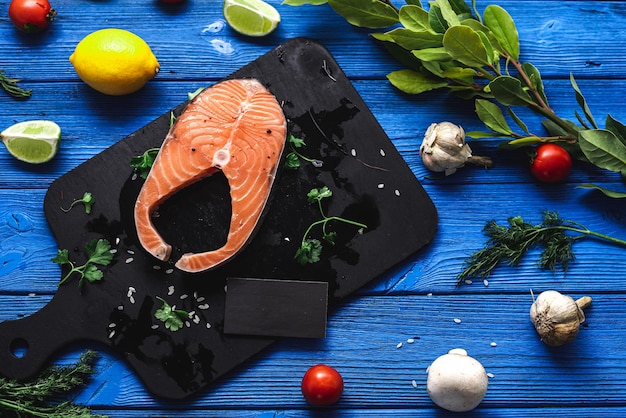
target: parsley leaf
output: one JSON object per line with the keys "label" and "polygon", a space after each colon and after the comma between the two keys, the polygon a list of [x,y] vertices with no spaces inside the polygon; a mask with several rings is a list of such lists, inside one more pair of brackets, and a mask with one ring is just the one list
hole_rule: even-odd
{"label": "parsley leaf", "polygon": [[183,327],[183,319],[188,318],[189,314],[183,310],[178,310],[173,307],[166,302],[162,297],[156,296],[157,299],[162,302],[163,305],[155,311],[155,318],[163,322],[166,328],[172,331],[176,331]]}
{"label": "parsley leaf", "polygon": [[95,197],[89,192],[85,192],[82,198],[74,200],[67,209],[61,208],[64,212],[68,212],[76,205],[81,203],[84,204],[86,214],[90,214],[93,206],[95,203]]}
{"label": "parsley leaf", "polygon": [[147,150],[141,155],[135,156],[131,158],[130,165],[141,178],[146,179],[159,151],[159,148],[152,148]]}
{"label": "parsley leaf", "polygon": [[79,274],[79,287],[82,287],[84,279],[91,283],[102,280],[103,273],[96,265],[106,266],[112,261],[113,255],[109,241],[105,239],[91,240],[86,246],[87,260],[84,265],[78,266],[70,260],[67,249],[59,249],[56,256],[50,260],[62,266],[69,266],[70,270],[59,282],[59,286],[67,282],[74,273]]}
{"label": "parsley leaf", "polygon": [[293,170],[297,169],[301,166],[300,159],[311,163],[314,167],[319,168],[323,166],[323,161],[307,157],[296,150],[306,145],[303,139],[295,137],[292,133],[289,135],[288,142],[292,151],[286,155],[285,168]]}
{"label": "parsley leaf", "polygon": [[359,233],[362,233],[363,228],[368,228],[365,224],[340,217],[334,216],[327,216],[322,207],[322,200],[332,196],[332,192],[326,185],[320,189],[316,188],[310,190],[307,195],[307,199],[309,203],[317,203],[322,219],[314,222],[307,229],[302,239],[300,247],[296,252],[294,259],[299,263],[303,265],[309,263],[314,263],[320,261],[320,257],[322,249],[322,244],[319,240],[308,238],[311,231],[316,225],[321,225],[322,229],[322,239],[327,243],[331,245],[335,245],[337,233],[333,231],[327,231],[327,224],[331,221],[339,221],[359,227]]}

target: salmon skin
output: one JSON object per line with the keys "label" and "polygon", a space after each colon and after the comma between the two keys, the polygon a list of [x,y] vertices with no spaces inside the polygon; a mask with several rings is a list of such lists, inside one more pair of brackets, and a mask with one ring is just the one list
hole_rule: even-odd
{"label": "salmon skin", "polygon": [[178,269],[189,272],[200,272],[214,268],[229,260],[245,246],[259,225],[267,203],[286,141],[287,123],[281,107],[274,96],[256,79],[234,79],[218,83],[206,89],[193,99],[171,127],[138,196],[134,210],[134,218],[139,241],[145,250],[158,259],[164,261],[170,258],[172,248],[158,233],[151,218],[160,205],[178,191],[221,170],[229,183],[232,212],[226,243],[220,248],[206,252],[185,254],[174,264]]}

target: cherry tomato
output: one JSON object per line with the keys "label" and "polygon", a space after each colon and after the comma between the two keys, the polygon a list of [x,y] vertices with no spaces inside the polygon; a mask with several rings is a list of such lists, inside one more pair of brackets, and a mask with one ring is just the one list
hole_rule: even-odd
{"label": "cherry tomato", "polygon": [[310,368],[305,374],[302,380],[301,386],[302,394],[309,403],[316,406],[330,405],[338,401],[343,392],[344,385],[342,375],[332,367],[322,364],[318,364]]}
{"label": "cherry tomato", "polygon": [[20,30],[29,33],[37,33],[46,29],[53,20],[57,12],[51,6],[48,0],[12,0],[8,9],[9,16],[14,25]]}
{"label": "cherry tomato", "polygon": [[548,183],[554,183],[559,182],[566,178],[569,174],[572,166],[572,160],[569,154],[565,149],[558,145],[553,143],[546,143],[537,147],[536,154],[531,166],[531,173],[539,180]]}

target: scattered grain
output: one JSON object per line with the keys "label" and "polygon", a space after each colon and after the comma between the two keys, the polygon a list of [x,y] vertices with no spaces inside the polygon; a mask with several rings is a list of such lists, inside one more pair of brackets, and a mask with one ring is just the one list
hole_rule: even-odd
{"label": "scattered grain", "polygon": [[495,342],[491,342],[490,346],[492,347],[496,347],[497,345],[497,343]]}
{"label": "scattered grain", "polygon": [[412,386],[415,388],[419,387],[418,386],[416,380],[412,380]]}
{"label": "scattered grain", "polygon": [[461,319],[457,318],[455,318],[454,321],[455,323],[460,324],[462,322]]}
{"label": "scattered grain", "polygon": [[351,155],[354,157],[356,157],[357,153],[355,149],[353,149],[355,148],[351,149]]}
{"label": "scattered grain", "polygon": [[132,257],[130,257],[126,259],[125,262],[127,264],[128,264],[134,261],[134,258]]}
{"label": "scattered grain", "polygon": [[379,150],[381,156],[384,157],[386,156],[386,154],[384,150],[382,149]]}
{"label": "scattered grain", "polygon": [[402,347],[403,345],[403,343],[401,342],[397,344],[396,347],[398,349]]}
{"label": "scattered grain", "polygon": [[396,196],[400,196],[400,191],[397,189],[396,188],[394,192]]}
{"label": "scattered grain", "polygon": [[377,186],[378,189],[383,189],[384,187],[384,183],[379,183]]}
{"label": "scattered grain", "polygon": [[168,287],[168,294],[169,296],[173,295],[173,294],[175,291],[175,289],[173,285]]}
{"label": "scattered grain", "polygon": [[409,344],[413,344],[415,341],[415,339],[413,338],[409,338],[408,340],[407,338],[407,343]]}
{"label": "scattered grain", "polygon": [[496,376],[492,373],[487,373],[487,377],[489,378],[493,378]]}
{"label": "scattered grain", "polygon": [[197,307],[202,310],[206,310],[210,307],[208,303],[200,305]]}

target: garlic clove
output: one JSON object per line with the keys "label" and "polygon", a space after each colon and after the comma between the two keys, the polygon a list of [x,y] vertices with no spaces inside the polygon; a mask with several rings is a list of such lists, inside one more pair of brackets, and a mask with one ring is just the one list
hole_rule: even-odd
{"label": "garlic clove", "polygon": [[576,301],[570,297],[553,290],[549,290],[541,293],[535,300],[530,309],[530,319],[543,342],[550,346],[559,346],[570,342],[574,340],[578,334],[580,328],[580,324],[585,321],[585,315],[583,311],[591,302],[591,298],[586,296]]}

